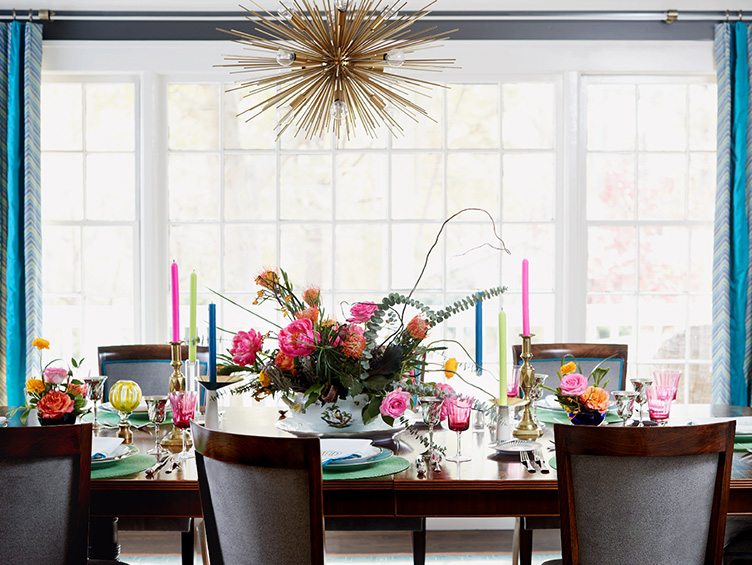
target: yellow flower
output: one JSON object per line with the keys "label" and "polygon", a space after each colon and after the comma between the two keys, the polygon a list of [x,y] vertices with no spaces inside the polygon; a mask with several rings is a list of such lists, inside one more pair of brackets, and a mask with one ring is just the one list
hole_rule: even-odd
{"label": "yellow flower", "polygon": [[258,379],[259,379],[259,383],[265,388],[267,387],[271,384],[271,380],[265,371],[260,371]]}
{"label": "yellow flower", "polygon": [[562,376],[575,372],[577,369],[576,363],[572,361],[570,361],[560,366],[560,375]]}
{"label": "yellow flower", "polygon": [[38,349],[39,350],[45,349],[49,349],[50,345],[49,341],[43,338],[37,337],[32,342],[32,346]]}
{"label": "yellow flower", "polygon": [[44,382],[40,379],[31,379],[26,382],[26,390],[31,394],[40,394],[45,391],[45,386]]}
{"label": "yellow flower", "polygon": [[448,358],[444,365],[444,371],[446,379],[450,379],[456,374],[458,366],[458,362],[456,358]]}

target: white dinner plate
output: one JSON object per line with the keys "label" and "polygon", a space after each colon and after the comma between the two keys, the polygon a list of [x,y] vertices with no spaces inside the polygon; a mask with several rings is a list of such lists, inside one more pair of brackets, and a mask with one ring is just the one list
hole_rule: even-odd
{"label": "white dinner plate", "polygon": [[348,460],[353,462],[367,460],[379,454],[381,449],[372,445],[371,440],[365,439],[335,438],[329,438],[320,440],[321,457],[322,461],[353,455],[358,455]]}
{"label": "white dinner plate", "polygon": [[308,424],[292,418],[288,418],[281,420],[277,420],[274,425],[279,429],[298,437],[343,438],[365,438],[373,440],[384,440],[393,438],[399,433],[405,430],[405,426],[398,426],[390,427],[384,424],[383,427],[379,424],[373,425],[373,422],[367,426],[353,427],[341,429],[332,428],[323,421],[314,425]]}
{"label": "white dinner plate", "polygon": [[330,463],[324,468],[328,471],[347,471],[371,466],[386,460],[394,456],[394,453],[390,450],[386,448],[378,448],[379,452],[374,456],[364,460],[349,460]]}
{"label": "white dinner plate", "polygon": [[[142,400],[140,404],[132,412],[132,414],[139,414],[148,415],[148,408],[146,402]],[[106,402],[101,405],[100,408],[106,411],[117,412],[112,406],[111,402]],[[166,407],[166,411],[171,412],[171,407],[168,401]]]}
{"label": "white dinner plate", "polygon": [[509,454],[516,454],[525,451],[534,451],[543,447],[542,444],[536,441],[530,441],[514,439],[495,444],[491,444],[491,447],[497,452]]}
{"label": "white dinner plate", "polygon": [[138,447],[131,445],[121,445],[111,453],[105,459],[92,459],[91,463],[92,467],[97,467],[106,466],[133,456],[139,453]]}

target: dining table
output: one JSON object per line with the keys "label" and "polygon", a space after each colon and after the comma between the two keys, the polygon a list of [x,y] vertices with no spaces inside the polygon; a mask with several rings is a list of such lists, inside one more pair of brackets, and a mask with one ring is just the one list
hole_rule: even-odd
{"label": "dining table", "polygon": [[[547,474],[528,472],[516,454],[499,454],[491,447],[488,429],[471,429],[464,432],[463,449],[472,459],[458,464],[444,460],[439,471],[431,470],[424,474],[417,472],[416,460],[423,447],[409,430],[401,433],[389,443],[395,453],[409,460],[411,466],[396,474],[372,479],[328,480],[323,481],[324,513],[326,518],[382,518],[559,516],[556,469]],[[90,513],[99,538],[91,540],[92,557],[114,559],[117,555],[117,534],[108,532],[108,524],[116,524],[116,517],[155,518],[197,518],[202,516],[195,459],[189,459],[170,474],[163,470],[149,478],[144,472],[121,478],[95,479],[91,481]],[[228,432],[254,435],[290,437],[275,425],[281,414],[275,407],[259,406],[229,406],[224,409],[221,429]],[[728,512],[734,515],[752,515],[752,453],[735,451],[731,479]],[[682,425],[705,421],[710,418],[752,416],[752,408],[728,406],[678,404],[673,407],[669,425]],[[134,430],[133,442],[143,454],[154,446],[153,431],[146,427]],[[455,450],[455,432],[440,428],[434,432],[435,443],[445,446],[449,455]],[[553,426],[547,425],[539,442],[543,445],[549,459],[553,459]],[[117,430],[102,430],[100,435],[114,435]]]}

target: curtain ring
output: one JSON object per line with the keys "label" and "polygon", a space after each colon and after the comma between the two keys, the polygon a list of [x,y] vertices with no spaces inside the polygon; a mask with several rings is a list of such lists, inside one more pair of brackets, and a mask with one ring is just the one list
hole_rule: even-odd
{"label": "curtain ring", "polygon": [[738,21],[741,22],[743,21],[743,13],[741,9],[739,10],[738,11]]}
{"label": "curtain ring", "polygon": [[28,21],[31,23],[33,20],[33,10],[31,9],[29,9],[28,17]]}
{"label": "curtain ring", "polygon": [[728,23],[729,23],[730,19],[730,13],[728,9],[725,12],[725,22]]}
{"label": "curtain ring", "polygon": [[16,10],[14,8],[12,11],[12,20],[15,21],[17,16],[16,14]]}

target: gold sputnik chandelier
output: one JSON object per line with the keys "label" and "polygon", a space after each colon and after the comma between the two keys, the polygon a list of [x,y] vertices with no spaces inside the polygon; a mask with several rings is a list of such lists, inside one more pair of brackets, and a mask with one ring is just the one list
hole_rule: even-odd
{"label": "gold sputnik chandelier", "polygon": [[417,31],[411,29],[412,24],[430,13],[429,8],[433,2],[417,12],[400,14],[406,3],[385,4],[383,0],[324,0],[323,10],[317,9],[312,0],[287,0],[276,15],[260,8],[255,12],[246,8],[246,17],[255,28],[252,33],[235,30],[221,30],[235,37],[235,41],[254,53],[226,57],[227,64],[221,66],[238,68],[236,73],[260,73],[251,79],[239,81],[233,89],[242,91],[249,97],[261,96],[261,100],[239,114],[250,120],[266,111],[277,111],[277,138],[290,127],[296,136],[302,132],[309,139],[333,130],[337,137],[347,137],[360,126],[373,138],[384,125],[394,134],[403,131],[397,118],[405,117],[415,120],[429,114],[413,100],[416,95],[427,96],[432,88],[442,85],[406,75],[403,71],[438,71],[452,66],[454,59],[412,58],[414,52],[431,46],[454,31],[439,32],[434,28]]}

